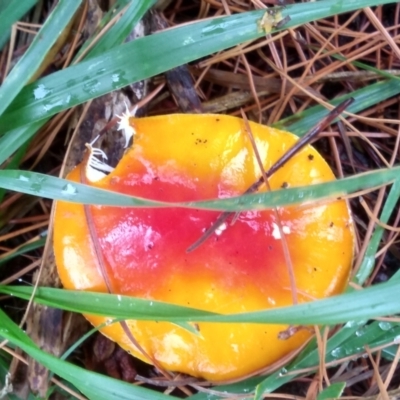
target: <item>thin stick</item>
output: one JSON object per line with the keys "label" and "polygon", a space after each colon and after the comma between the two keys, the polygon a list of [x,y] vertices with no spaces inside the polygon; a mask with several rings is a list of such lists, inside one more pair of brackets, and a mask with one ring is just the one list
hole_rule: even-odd
{"label": "thin stick", "polygon": [[[304,136],[300,139],[265,173],[267,178],[271,177],[274,173],[287,163],[300,150],[312,141],[320,132],[343,112],[348,106],[354,102],[354,98],[349,98],[341,103],[336,107],[322,120],[316,125]],[[187,248],[186,252],[190,252],[196,249],[208,239],[233,213],[230,210],[222,213],[212,225],[211,227],[207,229],[201,237],[197,241]],[[244,192],[243,195],[254,193],[264,184],[264,177],[262,176]]]}

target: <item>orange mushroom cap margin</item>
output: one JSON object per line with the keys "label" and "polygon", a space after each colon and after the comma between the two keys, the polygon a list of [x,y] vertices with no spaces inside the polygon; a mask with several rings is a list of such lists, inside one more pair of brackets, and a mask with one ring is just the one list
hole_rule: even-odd
{"label": "orange mushroom cap margin", "polygon": [[[242,212],[233,225],[224,226],[192,253],[185,252],[219,216],[219,212],[180,208],[148,209],[88,206],[101,253],[101,262],[94,246],[83,205],[57,201],[54,225],[54,249],[59,272],[64,288],[114,293],[162,301],[227,314],[274,308],[292,304],[291,283],[274,210]],[[133,144],[111,174],[89,185],[149,199],[167,201],[191,201],[240,195],[260,177],[261,173],[241,119],[219,115],[176,115],[129,119],[136,133]],[[198,323],[199,336],[173,324],[141,321],[127,321],[130,331],[147,354],[167,370],[177,371],[214,381],[240,378],[272,364],[301,346],[311,335],[307,330],[300,330],[286,340],[279,339],[279,332],[289,328],[285,325]],[[299,302],[325,297],[341,292],[347,284],[353,256],[354,236],[350,214],[345,201],[334,201],[316,206],[302,205],[277,209],[290,254]],[[333,180],[334,176],[330,168],[314,148],[307,146],[269,179],[272,190],[287,187],[303,186]],[[250,122],[251,130],[266,171],[298,140],[294,135]],[[101,328],[103,333],[142,360],[150,361],[127,337],[119,323]],[[79,182],[86,166],[83,162],[69,174],[68,179]],[[87,319],[95,325],[105,322],[106,318],[86,315]],[[99,262],[103,263],[110,288],[106,283]]]}

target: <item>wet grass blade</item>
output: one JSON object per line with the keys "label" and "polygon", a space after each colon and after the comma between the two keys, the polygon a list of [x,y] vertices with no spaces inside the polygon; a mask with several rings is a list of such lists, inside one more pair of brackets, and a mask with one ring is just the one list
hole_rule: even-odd
{"label": "wet grass blade", "polygon": [[35,250],[44,246],[46,241],[46,238],[42,238],[30,243],[26,244],[16,248],[14,252],[13,253],[6,256],[1,256],[0,261],[0,267],[5,263],[14,258],[31,251]]}
{"label": "wet grass blade", "polygon": [[[125,296],[88,292],[76,291],[48,288],[39,288],[36,293],[35,301],[49,306],[56,307],[76,312],[112,316],[116,318],[144,320],[150,320],[178,322],[204,322],[267,323],[305,325],[334,325],[351,321],[363,321],[375,317],[392,315],[400,312],[400,304],[397,300],[400,287],[400,279],[392,279],[391,281],[373,286],[366,289],[311,302],[289,307],[284,307],[248,313],[227,315],[217,315],[210,312],[154,301]],[[11,294],[25,299],[29,299],[33,289],[29,287],[7,286],[0,286],[0,293]]]}
{"label": "wet grass blade", "polygon": [[[25,85],[32,77],[45,59],[46,55],[70,22],[81,3],[81,0],[61,0],[55,8],[35,37],[32,43],[21,58],[13,68],[5,80],[0,88],[0,116],[9,105]],[[41,86],[37,86],[35,97],[39,98],[47,93],[41,91]]]}
{"label": "wet grass blade", "polygon": [[42,174],[28,171],[12,170],[6,170],[0,171],[0,187],[6,189],[51,199],[67,201],[77,203],[116,206],[145,207],[184,207],[225,211],[237,211],[256,210],[308,202],[329,198],[336,198],[362,190],[375,188],[384,185],[390,184],[399,179],[400,166],[389,169],[380,169],[375,171],[358,174],[350,177],[324,183],[300,187],[277,190],[270,192],[263,192],[223,199],[216,199],[192,202],[172,203],[144,199],[97,188]]}
{"label": "wet grass blade", "polygon": [[[75,312],[85,312],[100,315],[107,315],[115,318],[122,319],[133,318],[143,320],[174,321],[178,322],[187,321],[191,321],[195,318],[218,315],[214,313],[161,302],[126,296],[92,292],[68,290],[41,287],[36,290],[35,297],[36,301],[52,306]],[[0,293],[6,293],[18,297],[29,299],[32,293],[32,287],[14,286],[0,286]]]}

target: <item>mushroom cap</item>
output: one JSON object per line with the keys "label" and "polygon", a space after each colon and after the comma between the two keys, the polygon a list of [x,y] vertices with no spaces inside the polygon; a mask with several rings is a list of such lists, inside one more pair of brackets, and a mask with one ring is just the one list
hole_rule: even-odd
{"label": "mushroom cap", "polygon": [[[155,300],[226,314],[239,313],[293,305],[289,269],[293,270],[299,303],[341,293],[348,282],[354,250],[354,235],[350,213],[345,200],[333,200],[320,203],[241,212],[234,223],[223,226],[199,247],[190,253],[186,251],[219,216],[221,212],[184,208],[139,208],[92,206],[57,201],[54,223],[54,249],[60,278],[66,289],[106,292]],[[174,115],[143,118],[130,118],[129,122],[136,132],[133,146],[128,149],[114,171],[96,182],[85,179],[91,186],[149,199],[175,202],[239,196],[260,177],[261,173],[241,119],[222,115]],[[146,356],[135,346],[118,323],[101,328],[101,332],[142,360],[150,363],[155,360],[161,367],[214,381],[240,378],[277,362],[304,344],[312,333],[306,329],[299,329],[286,340],[279,339],[279,333],[288,329],[288,325],[220,323],[199,323],[197,335],[171,323],[128,320],[127,324],[133,336],[145,351]],[[269,179],[271,189],[310,185],[336,179],[330,168],[313,146],[306,146]],[[298,139],[293,134],[250,122],[250,127],[265,169],[269,169]],[[80,183],[87,172],[87,166],[83,162],[69,174],[68,179]],[[106,317],[85,315],[92,324],[97,325],[106,322]],[[286,240],[292,265],[288,268],[281,241]],[[285,238],[280,237],[276,212],[279,216]]]}

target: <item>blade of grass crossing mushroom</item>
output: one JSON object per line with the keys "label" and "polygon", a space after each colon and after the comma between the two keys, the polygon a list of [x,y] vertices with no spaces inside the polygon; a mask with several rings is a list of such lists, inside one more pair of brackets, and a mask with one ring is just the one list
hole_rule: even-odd
{"label": "blade of grass crossing mushroom", "polygon": [[[84,203],[84,212],[87,225],[89,232],[90,242],[93,247],[94,252],[99,271],[100,270],[109,294],[116,293],[106,269],[106,264],[101,246],[99,242],[97,233],[91,210],[90,205]],[[160,366],[156,359],[146,352],[146,350],[139,344],[130,331],[126,321],[121,321],[120,324],[124,332],[132,343],[152,364],[158,368],[161,373],[167,378],[170,378],[169,374]],[[88,180],[86,174],[86,169],[89,162],[90,155],[93,150],[89,144],[85,164],[80,171],[80,181],[84,184],[88,185]]]}
{"label": "blade of grass crossing mushroom", "polygon": [[[305,135],[294,144],[265,174],[267,178],[271,177],[274,173],[287,163],[291,158],[297,154],[299,150],[310,143],[321,131],[323,129],[335,120],[348,106],[354,102],[354,98],[349,98],[342,102],[336,107],[322,120],[317,124]],[[198,240],[188,247],[186,251],[189,252],[193,251],[206,241],[228,218],[232,217],[234,213],[227,211],[221,214],[212,225],[212,226],[208,228]],[[259,189],[265,181],[263,176],[262,176],[243,193],[244,195],[253,193],[259,190]]]}
{"label": "blade of grass crossing mushroom", "polygon": [[[293,304],[297,304],[298,302],[296,285],[295,278],[293,270],[293,264],[291,258],[289,248],[286,239],[281,220],[276,206],[273,209],[276,221],[280,235],[282,247],[287,268],[289,276]],[[241,113],[244,123],[245,131],[249,139],[256,157],[257,162],[261,172],[263,181],[266,186],[268,191],[272,191],[270,184],[259,153],[245,112],[241,108]]]}

